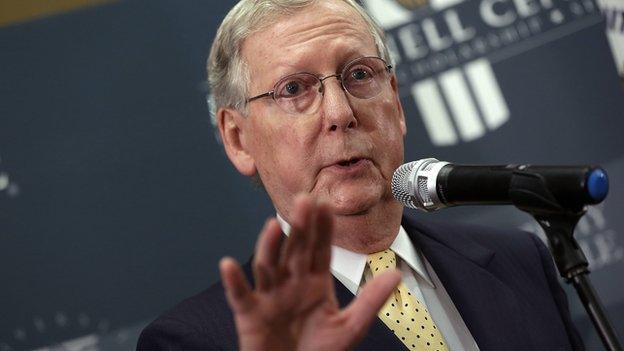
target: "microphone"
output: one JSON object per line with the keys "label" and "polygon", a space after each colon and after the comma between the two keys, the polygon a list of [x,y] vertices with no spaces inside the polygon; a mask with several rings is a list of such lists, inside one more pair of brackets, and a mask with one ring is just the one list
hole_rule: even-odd
{"label": "microphone", "polygon": [[428,158],[404,164],[395,171],[392,181],[392,191],[395,198],[405,206],[430,212],[447,207],[463,205],[500,205],[513,204],[526,211],[538,210],[543,211],[581,210],[585,205],[600,203],[608,194],[608,179],[605,171],[598,166],[554,166],[508,165],[483,166],[479,165],[456,165],[433,158]]}

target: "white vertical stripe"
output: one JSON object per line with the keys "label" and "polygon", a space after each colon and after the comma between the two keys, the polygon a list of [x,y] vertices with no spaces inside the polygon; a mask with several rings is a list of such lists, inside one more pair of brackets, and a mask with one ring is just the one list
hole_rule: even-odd
{"label": "white vertical stripe", "polygon": [[[624,33],[618,32],[620,27],[616,27],[618,31],[607,31],[607,36],[616,65],[616,67],[620,75],[624,75]],[[624,15],[620,15],[617,17],[623,17]],[[624,21],[624,18],[619,21]],[[622,22],[618,25],[621,26]]]}
{"label": "white vertical stripe", "polygon": [[479,59],[466,65],[466,73],[469,81],[482,112],[486,124],[489,129],[493,130],[499,127],[509,119],[510,112],[504,98],[500,87],[494,74],[490,63],[485,59]]}
{"label": "white vertical stripe", "polygon": [[427,79],[415,83],[411,89],[412,94],[415,99],[417,107],[421,113],[424,123],[433,144],[437,146],[446,146],[456,144],[458,139],[447,111],[445,107],[441,96],[438,87],[433,79]]}
{"label": "white vertical stripe", "polygon": [[442,89],[452,112],[454,119],[459,130],[460,135],[464,141],[471,141],[483,136],[485,132],[485,128],[479,117],[478,111],[471,97],[466,83],[459,68],[456,68],[442,73],[439,78]]}

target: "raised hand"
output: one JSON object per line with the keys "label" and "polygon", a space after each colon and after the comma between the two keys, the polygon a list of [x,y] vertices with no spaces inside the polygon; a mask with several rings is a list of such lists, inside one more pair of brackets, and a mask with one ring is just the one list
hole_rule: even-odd
{"label": "raised hand", "polygon": [[290,236],[282,243],[280,227],[276,219],[269,219],[260,234],[256,247],[253,268],[256,284],[255,289],[251,288],[237,262],[230,258],[224,258],[219,264],[228,302],[233,312],[241,350],[347,350],[353,348],[363,337],[382,306],[400,279],[399,272],[390,272],[382,275],[367,284],[362,291],[347,308],[340,310],[335,296],[333,279],[329,270],[333,219],[329,208],[325,205],[316,203],[308,196],[302,195],[295,200],[294,216]]}

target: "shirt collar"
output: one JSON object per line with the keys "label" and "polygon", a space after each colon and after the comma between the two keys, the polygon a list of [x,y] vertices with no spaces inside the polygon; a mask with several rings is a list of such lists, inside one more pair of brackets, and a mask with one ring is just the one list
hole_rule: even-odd
{"label": "shirt collar", "polygon": [[434,288],[435,287],[424,264],[421,254],[417,251],[404,228],[401,226],[399,229],[399,233],[390,247],[393,251],[415,271],[423,280]]}
{"label": "shirt collar", "polygon": [[[338,246],[332,245],[331,249],[332,253],[330,268],[333,275],[349,290],[354,294],[356,294],[362,280],[366,264],[367,255],[351,251]],[[390,247],[394,252],[414,270],[423,280],[434,288],[435,287],[424,265],[422,258],[413,245],[406,232],[402,226],[400,226],[398,234]],[[290,225],[277,213],[277,219],[284,233],[289,236],[290,229]]]}

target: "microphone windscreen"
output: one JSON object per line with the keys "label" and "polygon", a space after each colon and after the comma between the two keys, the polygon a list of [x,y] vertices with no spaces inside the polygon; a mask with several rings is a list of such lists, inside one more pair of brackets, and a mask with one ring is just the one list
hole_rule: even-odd
{"label": "microphone windscreen", "polygon": [[414,196],[410,194],[409,178],[411,174],[413,169],[418,162],[414,161],[402,165],[396,169],[393,175],[391,185],[393,195],[395,199],[405,206],[414,209],[419,208],[416,204]]}

